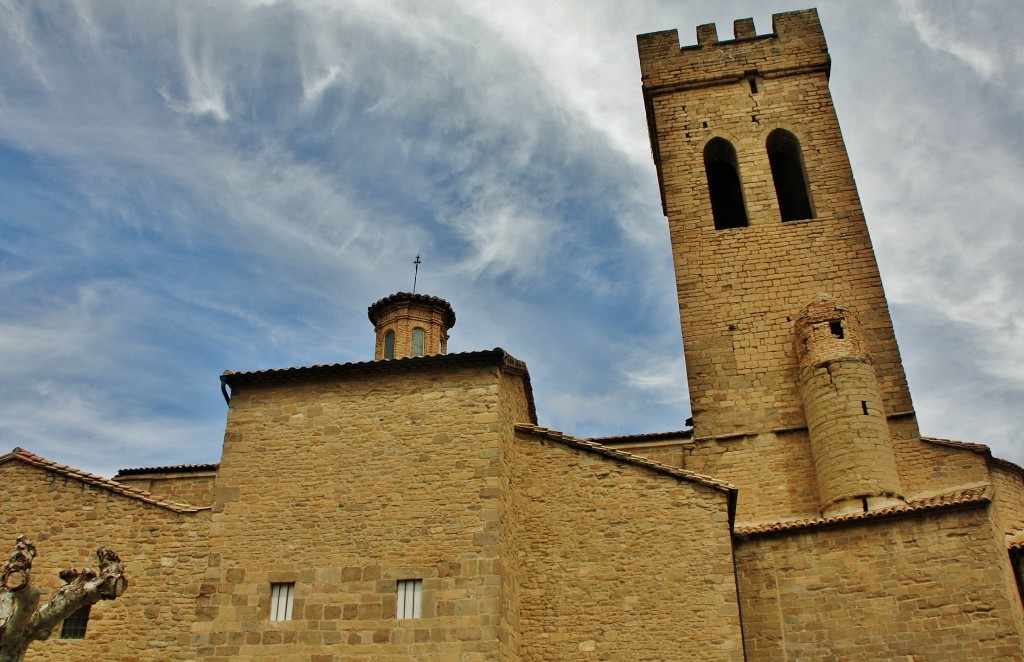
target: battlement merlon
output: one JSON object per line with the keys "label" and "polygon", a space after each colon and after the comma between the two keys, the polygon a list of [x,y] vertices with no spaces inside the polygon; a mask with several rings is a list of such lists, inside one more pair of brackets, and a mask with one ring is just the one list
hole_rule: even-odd
{"label": "battlement merlon", "polygon": [[831,61],[816,9],[773,14],[773,33],[759,36],[755,30],[753,20],[749,18],[734,21],[734,40],[719,41],[715,24],[700,25],[697,29],[698,44],[680,47],[677,29],[650,33],[637,36],[643,84],[646,94],[692,87],[731,83],[755,73],[760,77],[767,78],[821,71],[828,75]]}

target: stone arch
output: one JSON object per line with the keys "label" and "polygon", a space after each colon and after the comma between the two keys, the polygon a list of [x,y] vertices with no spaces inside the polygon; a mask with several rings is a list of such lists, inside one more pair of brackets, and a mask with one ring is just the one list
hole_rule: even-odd
{"label": "stone arch", "polygon": [[781,217],[783,222],[814,218],[801,148],[798,138],[788,130],[779,128],[772,131],[765,142]]}
{"label": "stone arch", "polygon": [[715,137],[706,144],[703,151],[705,170],[715,229],[724,229],[746,227],[749,223],[742,188],[736,151],[732,144],[723,137]]}

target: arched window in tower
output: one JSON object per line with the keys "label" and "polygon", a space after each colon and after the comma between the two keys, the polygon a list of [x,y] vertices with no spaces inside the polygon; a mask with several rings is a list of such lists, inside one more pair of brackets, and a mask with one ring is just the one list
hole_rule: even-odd
{"label": "arched window in tower", "polygon": [[384,339],[384,359],[393,359],[395,356],[395,333],[392,329],[386,332]]}
{"label": "arched window in tower", "polygon": [[708,142],[704,150],[704,161],[715,227],[718,230],[731,228],[746,227],[748,222],[739,174],[739,168],[735,149],[727,140],[717,137]]}
{"label": "arched window in tower", "polygon": [[775,129],[769,136],[766,144],[770,166],[778,200],[782,221],[809,219],[814,217],[811,206],[799,141],[792,133],[783,129]]}
{"label": "arched window in tower", "polygon": [[417,357],[424,356],[425,338],[425,333],[424,329],[418,327],[413,329],[412,336],[412,356]]}

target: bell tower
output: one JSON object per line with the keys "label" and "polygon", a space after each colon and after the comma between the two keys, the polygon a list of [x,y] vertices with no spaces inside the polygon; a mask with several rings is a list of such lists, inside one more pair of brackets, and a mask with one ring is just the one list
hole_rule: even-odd
{"label": "bell tower", "polygon": [[[822,512],[898,498],[899,488],[890,436],[917,437],[917,426],[873,250],[828,85],[830,60],[817,13],[814,9],[773,15],[773,33],[757,36],[752,19],[734,21],[734,39],[720,40],[714,23],[697,27],[697,45],[681,47],[676,30],[640,35],[638,41],[647,118],[664,210],[670,229],[695,440],[770,434],[806,429],[813,442]],[[818,390],[831,388],[829,366],[852,373],[844,402],[820,400]],[[839,332],[843,319],[855,337],[842,344],[829,330]],[[859,452],[870,445],[869,460]]]}

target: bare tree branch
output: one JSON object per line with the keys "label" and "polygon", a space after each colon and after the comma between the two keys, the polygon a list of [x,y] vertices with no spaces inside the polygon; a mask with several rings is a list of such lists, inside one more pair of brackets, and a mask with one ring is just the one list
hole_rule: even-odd
{"label": "bare tree branch", "polygon": [[24,536],[19,536],[0,577],[0,662],[21,662],[31,641],[47,639],[58,624],[80,609],[102,600],[113,600],[122,595],[128,585],[123,566],[117,553],[106,547],[96,549],[99,571],[88,568],[79,571],[73,568],[61,571],[58,575],[65,583],[47,603],[37,609],[40,597],[39,589],[31,585],[32,561],[36,555],[36,547]]}

